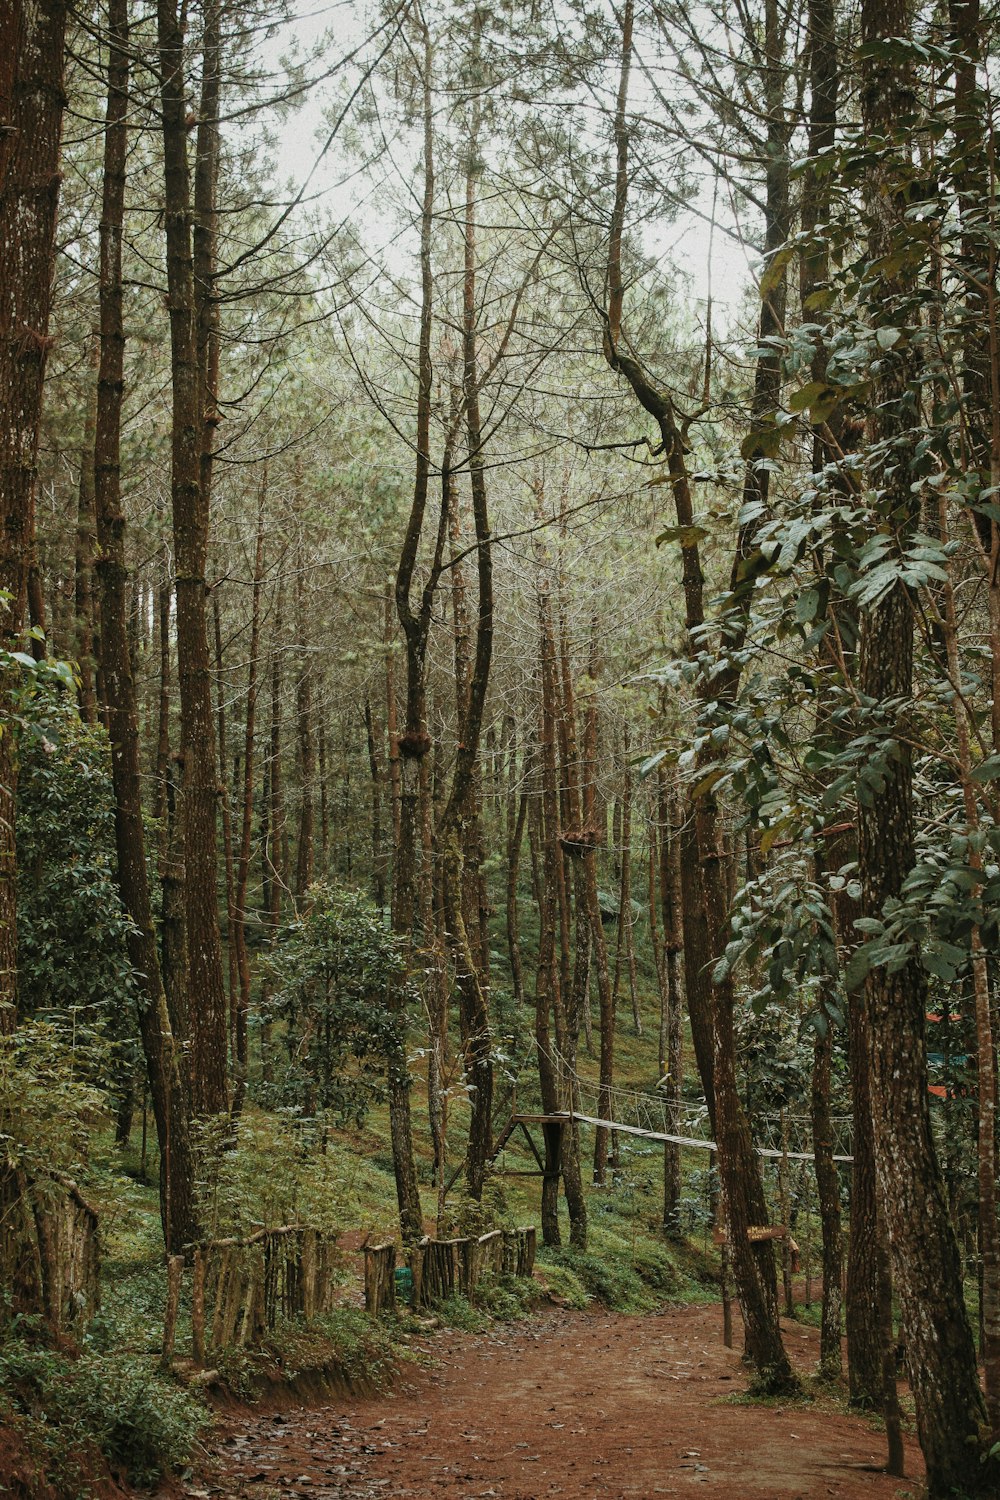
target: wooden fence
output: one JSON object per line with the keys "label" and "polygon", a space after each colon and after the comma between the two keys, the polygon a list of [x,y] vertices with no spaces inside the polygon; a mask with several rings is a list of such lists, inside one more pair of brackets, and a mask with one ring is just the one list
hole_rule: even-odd
{"label": "wooden fence", "polygon": [[213,1240],[195,1248],[189,1266],[183,1256],[170,1256],[162,1360],[166,1367],[173,1356],[183,1277],[189,1272],[191,1284],[191,1354],[196,1364],[204,1364],[207,1354],[232,1345],[253,1347],[280,1319],[317,1316],[333,1306],[335,1283],[332,1273],[336,1260],[335,1242],[313,1228],[295,1226],[261,1230],[250,1237]]}
{"label": "wooden fence", "polygon": [[99,1254],[98,1215],[72,1180],[58,1173],[34,1174],[7,1168],[0,1173],[0,1282],[8,1290],[12,1311],[41,1314],[55,1334],[69,1332],[85,1325],[99,1308]]}
{"label": "wooden fence", "polygon": [[[472,1298],[481,1282],[503,1275],[530,1277],[534,1266],[537,1233],[533,1225],[512,1230],[495,1230],[477,1239],[459,1238],[444,1240],[424,1239],[407,1253],[406,1264],[412,1279],[411,1303],[415,1307],[429,1306],[458,1294]],[[395,1275],[398,1251],[394,1243],[388,1242],[365,1248],[365,1298],[368,1311],[375,1314],[392,1309],[396,1303]]]}

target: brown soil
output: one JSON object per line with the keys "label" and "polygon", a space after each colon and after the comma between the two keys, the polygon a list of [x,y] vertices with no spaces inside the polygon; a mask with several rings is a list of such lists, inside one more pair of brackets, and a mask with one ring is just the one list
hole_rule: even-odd
{"label": "brown soil", "polygon": [[[374,1398],[229,1418],[212,1442],[203,1476],[185,1487],[188,1496],[248,1500],[361,1500],[379,1497],[433,1497],[438,1500],[535,1500],[558,1496],[613,1500],[617,1497],[699,1496],[701,1500],[893,1500],[918,1489],[922,1466],[915,1442],[907,1440],[907,1483],[882,1474],[883,1438],[869,1423],[825,1399],[777,1404],[735,1403],[747,1382],[738,1354],[722,1347],[718,1307],[676,1306],[647,1317],[554,1310],[523,1324],[497,1326],[487,1334],[414,1334],[411,1348],[420,1363],[405,1366],[393,1392]],[[802,1324],[787,1323],[787,1344],[803,1373],[815,1367],[818,1334]]]}

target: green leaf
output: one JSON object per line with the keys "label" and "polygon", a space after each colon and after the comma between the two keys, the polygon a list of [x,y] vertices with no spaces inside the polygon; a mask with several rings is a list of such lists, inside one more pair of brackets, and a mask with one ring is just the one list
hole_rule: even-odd
{"label": "green leaf", "polygon": [[772,255],[761,277],[759,285],[759,293],[762,301],[768,298],[777,288],[783,279],[787,268],[796,253],[796,247],[792,245],[785,245]]}
{"label": "green leaf", "polygon": [[777,457],[780,450],[782,435],[781,430],[773,423],[766,426],[762,425],[755,427],[742,442],[740,450],[742,457],[749,462],[755,459],[769,458],[773,459]]}
{"label": "green leaf", "polygon": [[872,965],[870,952],[866,946],[861,946],[852,954],[845,967],[844,974],[844,983],[847,991],[852,992],[861,987],[871,969]]}
{"label": "green leaf", "polygon": [[1000,777],[1000,755],[992,755],[973,768],[971,774],[973,780],[979,783],[984,783]]}
{"label": "green leaf", "polygon": [[711,534],[705,527],[695,524],[683,526],[674,526],[666,528],[656,537],[656,546],[669,542],[679,542],[682,548],[691,548],[697,546],[699,542]]}

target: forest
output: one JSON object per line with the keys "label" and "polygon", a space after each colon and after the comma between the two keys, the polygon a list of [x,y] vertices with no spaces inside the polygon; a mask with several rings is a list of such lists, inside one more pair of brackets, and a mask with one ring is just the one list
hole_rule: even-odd
{"label": "forest", "polygon": [[[702,1302],[714,1308],[753,1422],[802,1405],[868,1423],[887,1488],[840,1491],[797,1473],[795,1493],[988,1497],[1000,1494],[1000,1255],[997,1030],[1000,1025],[1000,412],[998,10],[980,0],[502,0],[97,0],[5,0],[0,10],[0,1491],[28,1500],[94,1499],[197,1479],[220,1389],[237,1403],[313,1369],[355,1394],[391,1390],[411,1339],[442,1327],[469,1341],[533,1317],[634,1316]],[[559,1494],[649,1495],[650,1482],[567,1477]],[[309,1494],[414,1494],[383,1479]],[[785,1494],[748,1478],[718,1494]],[[521,1488],[454,1488],[447,1495],[544,1493]],[[221,1484],[211,1494],[299,1495]]]}

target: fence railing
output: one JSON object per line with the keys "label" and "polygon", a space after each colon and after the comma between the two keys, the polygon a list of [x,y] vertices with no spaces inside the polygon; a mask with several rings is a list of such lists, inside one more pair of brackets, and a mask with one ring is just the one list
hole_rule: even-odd
{"label": "fence railing", "polygon": [[196,1364],[203,1364],[208,1353],[232,1345],[252,1347],[281,1320],[298,1316],[310,1318],[331,1310],[334,1298],[335,1241],[315,1229],[298,1225],[261,1230],[249,1237],[214,1240],[195,1247],[189,1263],[180,1255],[170,1257],[162,1359],[166,1366],[173,1357],[183,1278],[190,1275],[191,1297],[191,1355]]}
{"label": "fence railing", "polygon": [[[425,1238],[406,1252],[405,1267],[409,1272],[408,1300],[413,1307],[428,1307],[457,1294],[472,1297],[483,1282],[502,1275],[531,1277],[536,1251],[536,1231],[533,1225],[513,1230],[494,1230],[478,1238],[465,1237],[443,1240]],[[397,1246],[392,1242],[365,1247],[365,1297],[367,1310],[374,1315],[390,1310],[396,1305]]]}
{"label": "fence railing", "polygon": [[57,1335],[84,1326],[98,1309],[100,1252],[97,1213],[71,1179],[57,1172],[28,1174],[11,1168],[0,1172],[0,1283],[8,1290],[13,1311],[40,1314]]}

